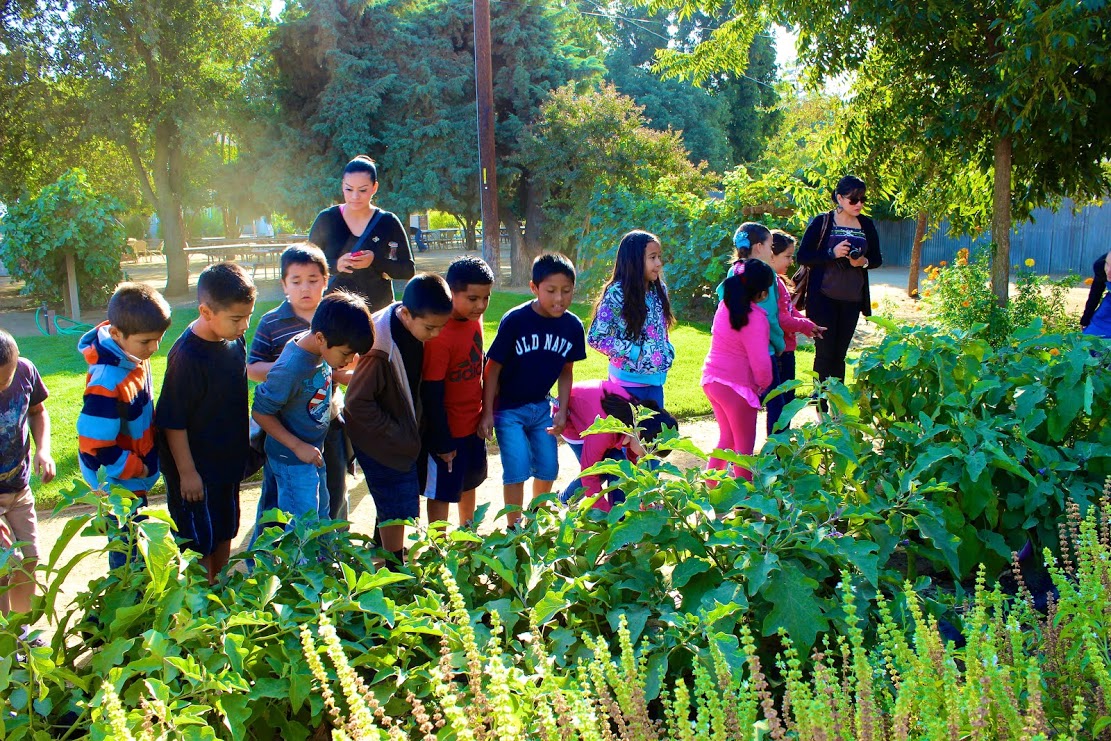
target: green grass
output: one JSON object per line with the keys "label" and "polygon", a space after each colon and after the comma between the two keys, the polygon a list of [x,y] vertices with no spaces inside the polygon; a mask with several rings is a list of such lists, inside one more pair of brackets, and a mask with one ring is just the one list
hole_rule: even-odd
{"label": "green grass", "polygon": [[[47,403],[52,425],[52,452],[58,468],[58,477],[47,485],[33,477],[32,488],[40,506],[53,506],[72,480],[80,477],[77,456],[76,420],[81,409],[87,365],[76,349],[78,336],[43,336],[18,339],[20,353],[36,364],[50,393]],[[670,334],[677,350],[676,360],[669,374],[665,390],[668,410],[680,419],[711,415],[711,408],[700,387],[701,367],[709,348],[710,334],[708,323],[681,324]],[[195,316],[194,311],[178,309],[160,350],[152,359],[155,394],[159,393],[166,363],[166,353]],[[526,300],[527,294],[497,292],[492,296],[484,327],[487,346],[493,340],[501,317],[510,309]],[[607,374],[607,358],[588,348],[588,358],[575,366],[575,379],[582,380],[605,378]],[[811,348],[801,348],[798,354],[799,371],[812,367],[813,354]],[[591,308],[589,304],[577,303],[571,309],[586,323],[589,319]],[[276,306],[278,302],[264,302],[256,306],[255,319]],[[248,347],[253,336],[255,327],[253,322],[247,334]]]}

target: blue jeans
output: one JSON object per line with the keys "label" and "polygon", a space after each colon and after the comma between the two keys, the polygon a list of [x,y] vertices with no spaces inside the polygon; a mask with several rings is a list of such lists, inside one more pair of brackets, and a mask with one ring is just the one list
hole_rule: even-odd
{"label": "blue jeans", "polygon": [[664,409],[664,388],[662,385],[656,386],[636,386],[621,384],[622,388],[631,396],[641,401],[654,401],[660,409]]}
{"label": "blue jeans", "polygon": [[268,460],[266,466],[270,468],[277,488],[277,507],[295,518],[314,515],[323,520],[329,519],[329,497],[326,472],[325,468],[303,463],[289,463],[277,460]]}
{"label": "blue jeans", "polygon": [[545,399],[513,408],[494,412],[494,421],[503,467],[503,483],[507,485],[522,483],[532,477],[542,481],[554,481],[558,475],[558,451],[556,438],[547,432],[552,423],[550,400]]}
{"label": "blue jeans", "polygon": [[278,524],[264,520],[264,513],[278,508],[277,486],[271,469],[269,465],[264,464],[262,481],[256,516],[256,522],[248,550],[252,548],[266,526]]}
{"label": "blue jeans", "polygon": [[[567,504],[582,487],[581,478],[577,477],[559,494],[560,503]],[[565,441],[570,449],[581,464],[581,456],[584,446],[584,442]],[[604,459],[617,461],[626,459],[625,450],[610,449]],[[615,491],[610,494],[612,503],[617,503],[625,500],[624,493]],[[615,479],[612,475],[606,474],[602,478],[604,484],[608,484]]]}

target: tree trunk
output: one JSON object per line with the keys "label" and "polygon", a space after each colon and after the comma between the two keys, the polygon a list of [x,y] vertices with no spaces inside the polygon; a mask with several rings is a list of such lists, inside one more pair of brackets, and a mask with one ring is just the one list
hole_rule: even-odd
{"label": "tree trunk", "polygon": [[992,228],[992,238],[994,245],[992,264],[992,290],[1000,307],[1007,306],[1009,289],[1011,209],[1012,143],[1012,137],[1007,135],[998,137],[995,143],[994,152],[994,178]]}
{"label": "tree trunk", "polygon": [[456,216],[457,220],[463,225],[465,248],[468,251],[474,251],[478,249],[477,244],[477,237],[476,233],[478,221],[477,219],[471,219],[464,216],[462,217]]}
{"label": "tree trunk", "polygon": [[917,216],[916,226],[910,259],[909,275],[907,288],[908,296],[917,299],[919,290],[919,276],[921,269],[921,260],[922,248],[925,237],[928,218],[928,213],[924,210],[920,210]]}
{"label": "tree trunk", "polygon": [[525,189],[525,225],[523,241],[520,248],[514,255],[512,284],[517,285],[525,285],[531,278],[531,267],[533,260],[543,252],[542,232],[545,221],[542,206],[546,198],[546,190],[531,177],[522,184]]}
{"label": "tree trunk", "polygon": [[[501,221],[505,226],[510,249],[511,259],[515,260],[517,255],[522,252],[520,222],[510,210],[503,208],[500,211],[500,217]],[[500,284],[501,277],[496,270],[495,275]],[[516,284],[511,276],[511,283]]]}

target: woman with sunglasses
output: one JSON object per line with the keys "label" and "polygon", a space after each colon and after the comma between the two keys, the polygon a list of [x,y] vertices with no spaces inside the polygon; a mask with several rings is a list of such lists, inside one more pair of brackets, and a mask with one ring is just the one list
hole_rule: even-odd
{"label": "woman with sunglasses", "polygon": [[883,262],[877,232],[873,221],[861,213],[864,207],[866,184],[860,179],[849,174],[839,181],[832,195],[835,209],[813,219],[806,230],[797,255],[797,261],[809,269],[805,300],[807,318],[826,329],[815,341],[814,371],[820,380],[832,377],[844,380],[846,357],[860,314],[871,315],[871,303],[867,271],[880,266]]}

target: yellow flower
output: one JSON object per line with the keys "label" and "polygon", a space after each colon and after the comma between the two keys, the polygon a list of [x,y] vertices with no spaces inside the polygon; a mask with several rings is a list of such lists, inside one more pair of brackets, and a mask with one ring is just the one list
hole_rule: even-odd
{"label": "yellow flower", "polygon": [[946,267],[948,263],[946,263],[948,262],[943,260],[938,264],[942,267]]}
{"label": "yellow flower", "polygon": [[1027,258],[1024,263],[1026,267],[1034,267],[1035,265],[1035,260],[1032,258]]}
{"label": "yellow flower", "polygon": [[928,297],[931,295],[931,291],[928,289],[924,291],[923,295],[924,297]]}
{"label": "yellow flower", "polygon": [[879,303],[877,301],[873,301],[871,304],[871,308],[876,309],[879,307]]}
{"label": "yellow flower", "polygon": [[910,294],[912,297],[917,296],[919,292],[918,289],[913,289]]}

